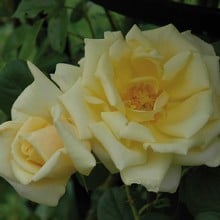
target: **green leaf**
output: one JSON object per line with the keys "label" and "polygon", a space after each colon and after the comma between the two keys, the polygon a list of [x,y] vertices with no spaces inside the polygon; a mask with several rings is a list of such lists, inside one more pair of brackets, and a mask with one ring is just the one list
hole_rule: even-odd
{"label": "green leaf", "polygon": [[19,56],[20,59],[27,59],[32,60],[32,58],[35,52],[36,48],[36,40],[40,29],[42,24],[42,20],[38,20],[33,26],[26,24],[24,24],[18,27],[12,31],[8,37],[8,38],[5,43],[2,52],[2,56],[4,60],[9,61],[15,59]]}
{"label": "green leaf", "polygon": [[64,1],[58,0],[22,0],[19,5],[13,16],[18,18],[22,18],[25,16],[32,18],[36,16],[38,13],[42,12],[46,13],[50,13],[61,7],[62,7],[62,2]]}
{"label": "green leaf", "polygon": [[220,218],[220,213],[212,212],[201,212],[203,213],[199,213],[195,218],[195,220],[219,220]]}
{"label": "green leaf", "polygon": [[66,44],[67,31],[68,21],[67,11],[65,9],[61,9],[57,15],[50,18],[48,24],[48,36],[51,46],[54,50],[59,52],[63,52],[64,49]]}
{"label": "green leaf", "polygon": [[142,216],[140,220],[171,220],[172,218],[166,215],[160,213],[154,212],[149,212],[151,213],[146,213],[146,214]]}
{"label": "green leaf", "polygon": [[30,213],[28,208],[26,205],[26,200],[20,196],[18,194],[4,179],[0,178],[0,195],[1,193],[0,202],[0,220],[13,220],[11,219],[22,220],[27,219],[27,215],[28,217]]}
{"label": "green leaf", "polygon": [[101,196],[101,197],[98,204],[97,211],[98,220],[133,220],[132,212],[131,211],[126,194],[126,193],[123,187],[117,187],[109,189]]}
{"label": "green leaf", "polygon": [[35,46],[37,37],[38,34],[40,29],[43,22],[41,20],[37,22],[33,25],[33,26],[29,28],[27,32],[26,31],[25,35],[23,39],[23,43],[24,42],[22,46],[19,54],[19,58],[21,59],[28,60],[26,59],[32,60],[31,57],[31,56],[35,50]]}
{"label": "green leaf", "polygon": [[12,105],[13,104],[15,100],[20,94],[33,80],[33,78],[27,66],[26,62],[19,60],[15,60],[9,63],[0,70],[0,109],[6,114],[9,119],[10,117],[10,112]]}
{"label": "green leaf", "polygon": [[7,120],[7,116],[6,115],[1,109],[0,111],[0,124]]}
{"label": "green leaf", "polygon": [[220,56],[220,41],[216,41],[218,42],[215,42],[212,44],[214,48],[217,55]]}
{"label": "green leaf", "polygon": [[82,1],[80,2],[73,8],[70,18],[71,22],[77,22],[81,19],[83,18],[84,14],[84,10],[83,8],[85,3]]}
{"label": "green leaf", "polygon": [[203,166],[191,170],[184,177],[180,186],[180,200],[185,203],[192,215],[196,216],[198,213],[205,212],[215,212],[220,214],[220,167],[214,168],[210,168]]}

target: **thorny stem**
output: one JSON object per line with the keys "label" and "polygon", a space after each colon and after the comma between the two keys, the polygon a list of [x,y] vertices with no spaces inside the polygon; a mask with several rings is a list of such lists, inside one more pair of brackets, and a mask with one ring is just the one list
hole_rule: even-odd
{"label": "thorny stem", "polygon": [[125,185],[125,189],[128,200],[129,205],[131,209],[134,219],[135,220],[140,220],[140,217],[134,205],[134,203],[131,195],[129,189],[129,187]]}

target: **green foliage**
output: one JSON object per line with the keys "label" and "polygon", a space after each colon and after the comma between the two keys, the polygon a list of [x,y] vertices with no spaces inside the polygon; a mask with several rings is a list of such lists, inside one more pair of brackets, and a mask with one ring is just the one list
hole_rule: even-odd
{"label": "green foliage", "polygon": [[[183,180],[180,189],[180,198],[187,206],[192,215],[196,217],[196,219],[208,219],[208,215],[210,219],[215,219],[215,217],[220,215],[220,177],[220,168],[199,167],[194,169],[187,174]],[[206,216],[207,218],[203,217]]]}
{"label": "green foliage", "polygon": [[8,63],[5,67],[0,70],[0,105],[2,110],[7,116],[7,118],[10,118],[10,111],[13,103],[20,93],[31,83],[33,79],[31,74],[27,66],[26,62],[18,60],[16,60]]}
{"label": "green foliage", "polygon": [[14,14],[14,17],[20,18],[24,18],[25,16],[33,18],[41,12],[46,13],[51,13],[56,11],[54,10],[59,10],[60,6],[62,6],[63,1],[61,0],[37,0],[39,1],[33,0],[22,0],[19,5],[17,9]]}
{"label": "green foliage", "polygon": [[65,9],[61,9],[58,13],[49,19],[48,24],[48,36],[51,46],[54,50],[59,52],[63,52],[64,49],[66,44],[67,31],[68,21],[67,12]]}
{"label": "green foliage", "polygon": [[111,219],[118,220],[123,220],[121,219],[128,220],[132,220],[132,214],[129,205],[127,196],[124,187],[118,187],[116,188],[111,188],[106,191],[101,197],[99,201],[98,206],[97,212],[98,220],[113,220]]}
{"label": "green foliage", "polygon": [[106,181],[109,176],[109,173],[104,166],[100,163],[98,163],[91,172],[89,176],[84,176],[78,173],[76,175],[77,179],[82,186],[88,191],[89,190],[93,190],[97,188],[98,186],[102,185]]}
{"label": "green foliage", "polygon": [[148,213],[143,216],[142,216],[140,220],[172,220],[172,218],[163,214],[155,212],[151,212],[153,213]]}
{"label": "green foliage", "polygon": [[0,111],[0,124],[4,122],[5,120],[6,122],[7,117],[5,113],[1,110]]}
{"label": "green foliage", "polygon": [[1,193],[0,202],[0,220],[15,220],[13,219],[19,220],[23,220],[27,218],[29,216],[30,212],[30,211],[26,205],[26,200],[22,198],[16,193],[14,192],[13,188],[8,185],[3,179],[0,179],[0,195]]}

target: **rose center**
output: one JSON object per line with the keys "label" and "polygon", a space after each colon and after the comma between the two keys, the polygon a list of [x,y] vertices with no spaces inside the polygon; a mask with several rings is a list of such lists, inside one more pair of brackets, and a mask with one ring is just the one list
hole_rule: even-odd
{"label": "rose center", "polygon": [[154,107],[155,102],[158,96],[158,93],[155,89],[154,85],[152,85],[148,82],[138,82],[140,83],[136,83],[128,87],[125,91],[122,96],[123,101],[126,107],[130,108],[134,110],[145,111],[152,111]]}
{"label": "rose center", "polygon": [[21,145],[21,151],[24,157],[25,157],[27,161],[30,161],[40,165],[41,165],[45,162],[43,160],[37,152],[31,145],[29,142],[25,141],[23,141],[23,143]]}

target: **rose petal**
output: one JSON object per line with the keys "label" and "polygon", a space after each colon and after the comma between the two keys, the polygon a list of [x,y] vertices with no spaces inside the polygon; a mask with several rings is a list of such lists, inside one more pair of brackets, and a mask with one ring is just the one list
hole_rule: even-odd
{"label": "rose petal", "polygon": [[54,74],[50,74],[51,77],[53,81],[55,81],[62,91],[67,91],[77,80],[81,75],[81,71],[83,71],[78,67],[73,65],[61,63],[60,63],[56,65],[56,69]]}
{"label": "rose petal", "polygon": [[154,138],[150,130],[146,127],[138,123],[134,122],[128,122],[125,116],[120,112],[102,112],[101,114],[102,118],[106,124],[110,127],[112,132],[113,132],[116,137],[123,138],[130,140],[139,141],[139,142],[154,141]]}
{"label": "rose petal", "polygon": [[124,39],[119,38],[121,39],[116,40],[111,46],[109,50],[109,56],[110,56],[112,60],[116,61],[120,61],[123,57],[128,56],[131,52],[128,46],[124,40]]}
{"label": "rose petal", "polygon": [[123,181],[126,185],[130,185],[134,183],[138,184],[142,184],[144,186],[148,189],[148,191],[158,192],[160,188],[160,186],[169,168],[172,159],[171,155],[167,154],[162,154],[156,153],[150,152],[152,153],[148,156],[148,160],[147,163],[141,165],[133,166],[128,167],[122,170],[121,170],[120,174]]}
{"label": "rose petal", "polygon": [[113,174],[118,172],[118,170],[112,160],[109,154],[108,153],[101,144],[100,144],[96,142],[97,143],[93,143],[92,146],[93,151],[98,158],[111,173]]}
{"label": "rose petal", "polygon": [[203,59],[200,54],[194,53],[193,53],[190,60],[187,65],[184,69],[184,71],[179,72],[175,80],[169,82],[164,82],[165,89],[168,94],[169,94],[170,100],[178,100],[187,98],[190,96],[194,95],[194,94],[209,88],[210,87],[210,83],[209,74]]}
{"label": "rose petal", "polygon": [[162,192],[168,192],[172,193],[176,192],[178,186],[180,181],[181,175],[181,166],[175,165],[171,165],[168,170],[164,178],[161,183],[159,191]]}
{"label": "rose petal", "polygon": [[126,40],[129,45],[130,46],[135,48],[136,47],[141,46],[145,49],[150,49],[152,48],[152,44],[151,43],[147,37],[143,35],[143,32],[139,29],[137,25],[133,25],[133,26],[129,31],[126,36]]}
{"label": "rose petal", "polygon": [[180,71],[185,67],[189,60],[191,54],[190,51],[183,51],[179,53],[172,57],[165,63],[163,67],[164,69],[163,73],[162,80],[170,80],[174,79],[174,78],[179,72]]}
{"label": "rose petal", "polygon": [[67,178],[60,178],[58,179],[52,179],[54,180],[49,179],[45,179],[38,182],[33,182],[27,185],[24,185],[14,181],[7,180],[15,189],[21,196],[26,198],[34,202],[50,206],[57,206],[59,198],[65,193],[65,186],[67,182]]}
{"label": "rose petal", "polygon": [[54,152],[56,152],[59,148],[63,147],[63,143],[62,142],[58,135],[58,134],[54,126],[47,126],[47,127],[37,130],[25,136],[25,140],[26,140],[33,145],[32,146],[38,153],[43,159],[45,161],[47,161],[51,156]]}
{"label": "rose petal", "polygon": [[150,30],[144,31],[142,32],[144,36],[148,39],[156,50],[160,52],[161,55],[168,59],[173,56],[182,51],[198,51],[196,47],[185,39],[180,32],[176,29],[174,25],[170,24],[168,24],[168,25],[157,28]]}
{"label": "rose petal", "polygon": [[34,176],[33,174],[32,181],[36,182],[44,178],[55,178],[53,179],[60,178],[66,178],[68,177],[75,172],[75,168],[74,168],[72,160],[66,152],[64,148],[60,148],[62,149],[57,150],[50,158],[41,168]]}
{"label": "rose petal", "polygon": [[[18,170],[19,169],[23,169],[25,173],[26,172],[27,172],[29,176],[30,172],[32,174],[38,171],[40,167],[40,165],[27,159],[23,153],[21,147],[22,149],[22,144],[23,144],[25,140],[26,142],[25,137],[28,135],[32,132],[42,128],[48,126],[48,122],[43,119],[44,118],[35,117],[31,117],[23,123],[16,136],[11,146],[11,153],[13,158],[12,158],[16,163],[14,164],[19,166]],[[39,161],[41,164],[42,160],[42,158],[37,158],[40,159]],[[31,148],[34,146],[30,146]]]}
{"label": "rose petal", "polygon": [[209,91],[204,91],[196,94],[176,105],[171,107],[167,107],[166,112],[160,117],[158,121],[154,122],[157,129],[166,134],[173,136],[181,137],[185,138],[189,138],[201,129],[207,122],[213,111],[211,91],[207,90]]}
{"label": "rose petal", "polygon": [[179,139],[173,138],[171,139],[165,140],[160,142],[159,140],[156,142],[154,143],[150,142],[152,143],[147,142],[143,145],[145,149],[148,149],[149,147],[155,151],[155,152],[164,153],[171,153],[184,154],[184,156],[193,145],[194,147],[194,145],[196,141],[192,139]]}
{"label": "rose petal", "polygon": [[174,156],[174,163],[181,165],[192,166],[197,166],[206,164],[207,165],[213,167],[220,165],[220,147],[219,149],[220,142],[220,138],[216,138],[210,145],[206,146],[206,148],[203,147],[194,149],[186,155],[178,155]]}
{"label": "rose petal", "polygon": [[88,127],[89,124],[93,121],[91,116],[92,116],[89,112],[89,111],[83,96],[83,89],[81,85],[81,81],[79,79],[72,87],[71,89],[70,89],[60,97],[60,99],[71,116],[77,127],[81,139],[86,139],[91,137],[91,133]]}
{"label": "rose petal", "polygon": [[203,54],[210,55],[215,55],[215,53],[214,49],[212,45],[204,41],[198,37],[192,34],[191,35],[191,31],[186,31],[181,33],[183,37],[193,45],[197,47],[195,48],[198,48],[199,52]]}
{"label": "rose petal", "polygon": [[117,92],[116,88],[114,84],[113,78],[114,74],[113,69],[108,56],[105,52],[100,58],[97,66],[96,75],[100,80],[106,96],[108,100],[109,104],[119,109],[123,109],[123,104],[118,92]]}
{"label": "rose petal", "polygon": [[30,116],[40,116],[46,118],[47,120],[51,120],[50,111],[51,106],[57,102],[57,98],[61,93],[57,87],[35,66],[32,63],[28,62],[28,66],[31,71],[31,72],[34,77],[34,82],[23,91],[12,106],[11,114],[13,120],[19,120],[23,121],[25,120]]}
{"label": "rose petal", "polygon": [[109,46],[110,46],[112,42],[111,39],[107,40],[101,39],[85,39],[85,58],[83,64],[84,69],[83,70],[83,84],[95,90],[96,90],[97,85],[97,81],[94,76],[95,72],[96,72],[97,64],[102,54],[109,50]]}
{"label": "rose petal", "polygon": [[62,120],[61,113],[62,115],[62,113],[61,109],[57,106],[55,106],[52,111],[52,114],[54,118],[54,122],[57,129],[64,143],[64,146],[72,159],[73,162],[76,169],[76,170],[85,175],[89,174],[96,163],[96,161],[90,150],[86,145],[86,142],[81,141],[77,135],[74,126],[69,123],[66,121]]}
{"label": "rose petal", "polygon": [[220,83],[220,79],[219,72],[220,72],[219,67],[219,57],[217,56],[204,56],[203,58],[205,62],[210,78],[211,83],[214,87],[215,88],[215,92],[218,94],[216,95],[220,95],[220,86],[219,88]]}
{"label": "rose petal", "polygon": [[90,126],[92,131],[94,135],[100,143],[101,143],[112,159],[116,167],[120,170],[121,170],[129,166],[133,166],[138,164],[142,164],[147,161],[146,160],[146,154],[143,150],[141,151],[133,150],[129,148],[124,145],[119,141],[114,136],[104,122],[100,122],[98,123],[94,123]]}
{"label": "rose petal", "polygon": [[122,113],[117,111],[118,112],[102,112],[101,115],[102,118],[105,123],[110,127],[112,132],[113,132],[116,137],[120,138],[121,131],[127,126],[128,122],[126,118]]}
{"label": "rose petal", "polygon": [[14,180],[15,179],[11,166],[11,146],[16,135],[21,125],[20,123],[11,121],[9,121],[0,125],[0,159],[1,163],[0,170],[0,174],[1,176],[10,180]]}
{"label": "rose petal", "polygon": [[16,162],[16,160],[12,160],[11,162],[11,166],[15,177],[16,177],[17,181],[18,181],[22,184],[26,185],[30,183],[32,179],[33,175],[33,173],[27,171],[27,169],[23,169],[23,167],[21,167],[19,163]]}

